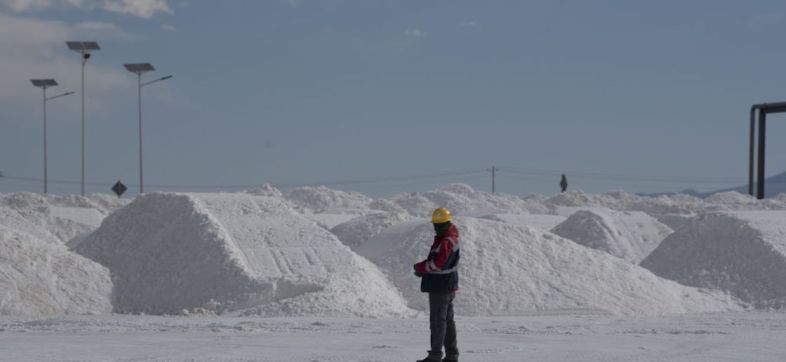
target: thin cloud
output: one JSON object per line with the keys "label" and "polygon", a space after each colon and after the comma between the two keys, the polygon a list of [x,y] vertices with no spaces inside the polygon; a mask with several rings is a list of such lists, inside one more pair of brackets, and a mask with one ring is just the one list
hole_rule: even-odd
{"label": "thin cloud", "polygon": [[[0,109],[11,109],[18,108],[19,104],[27,104],[37,93],[28,80],[34,78],[55,78],[60,84],[59,91],[77,90],[80,83],[79,57],[66,49],[64,40],[84,34],[85,29],[58,21],[52,21],[24,18],[18,18],[0,13],[0,49],[5,49],[0,54],[0,74],[4,75],[3,82],[0,82]],[[92,100],[88,107],[94,110],[106,110],[114,100],[112,93],[128,84],[124,73],[115,68],[97,64],[90,63],[88,75]],[[80,23],[82,28],[108,27],[108,24],[91,23]],[[63,107],[71,107],[68,111],[77,112],[76,102],[62,102]]]}
{"label": "thin cloud", "polygon": [[86,21],[75,24],[75,28],[82,30],[101,31],[117,31],[118,27],[112,23],[93,21]]}
{"label": "thin cloud", "polygon": [[43,9],[51,6],[51,2],[48,0],[2,0],[2,5],[11,10],[15,12],[20,12],[32,10]]}
{"label": "thin cloud", "polygon": [[174,13],[168,3],[168,0],[60,0],[56,1],[50,0],[0,0],[0,5],[17,13],[42,10],[48,9],[53,7],[70,8],[74,8],[82,10],[94,10],[99,9],[110,12],[134,16],[149,19],[159,13]]}
{"label": "thin cloud", "polygon": [[177,29],[175,26],[171,25],[162,25],[161,28],[162,30],[172,32],[177,31]]}
{"label": "thin cloud", "polygon": [[108,11],[136,16],[148,19],[153,17],[158,12],[171,14],[173,11],[165,0],[116,0],[114,1],[105,1],[103,8]]}
{"label": "thin cloud", "polygon": [[416,28],[410,28],[405,30],[405,35],[413,37],[420,38],[424,37],[428,34],[426,32],[420,29]]}
{"label": "thin cloud", "polygon": [[81,36],[94,37],[98,36],[105,38],[109,36],[119,38],[131,38],[132,36],[122,30],[114,24],[106,22],[92,21],[84,21],[74,25],[74,30]]}

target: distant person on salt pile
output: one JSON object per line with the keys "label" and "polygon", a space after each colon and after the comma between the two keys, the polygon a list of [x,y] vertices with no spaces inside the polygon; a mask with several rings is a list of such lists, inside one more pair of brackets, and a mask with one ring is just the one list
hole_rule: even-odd
{"label": "distant person on salt pile", "polygon": [[[427,259],[414,265],[415,275],[422,278],[421,283],[421,291],[429,294],[431,346],[428,357],[417,362],[457,362],[459,354],[457,346],[456,329],[454,318],[453,302],[458,286],[459,236],[458,229],[452,223],[452,214],[447,208],[438,208],[433,212],[432,221],[436,234]],[[442,349],[444,345],[446,358],[442,359],[443,354]]]}
{"label": "distant person on salt pile", "polygon": [[561,191],[561,192],[565,192],[567,190],[568,184],[565,174],[562,174],[560,183]]}

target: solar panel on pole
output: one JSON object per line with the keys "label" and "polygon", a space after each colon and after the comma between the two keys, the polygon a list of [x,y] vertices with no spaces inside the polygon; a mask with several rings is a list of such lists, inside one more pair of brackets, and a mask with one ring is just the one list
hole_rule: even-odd
{"label": "solar panel on pole", "polygon": [[57,86],[59,84],[53,79],[31,79],[31,83],[36,87],[40,87],[40,88]]}
{"label": "solar panel on pole", "polygon": [[124,67],[129,71],[135,73],[139,73],[151,71],[153,71],[156,69],[149,63],[132,63],[128,64],[124,64]]}
{"label": "solar panel on pole", "polygon": [[69,49],[81,54],[82,58],[82,85],[81,89],[82,99],[82,106],[81,108],[82,120],[81,124],[82,128],[82,149],[81,156],[82,160],[81,173],[81,194],[85,196],[85,93],[84,89],[85,81],[84,83],[85,66],[91,55],[90,51],[100,50],[98,43],[94,41],[66,41],[66,44]]}
{"label": "solar panel on pole", "polygon": [[141,77],[143,73],[156,70],[150,63],[129,63],[123,65],[128,71],[136,74],[138,78],[138,112],[139,118],[138,122],[139,132],[139,180],[140,194],[144,193],[143,154],[143,141],[142,137],[143,133],[142,112],[142,87],[153,83],[171,78],[172,76],[163,77],[159,79],[144,83],[142,83]]}
{"label": "solar panel on pole", "polygon": [[80,52],[87,52],[95,50],[100,50],[99,45],[94,41],[65,41],[69,49]]}

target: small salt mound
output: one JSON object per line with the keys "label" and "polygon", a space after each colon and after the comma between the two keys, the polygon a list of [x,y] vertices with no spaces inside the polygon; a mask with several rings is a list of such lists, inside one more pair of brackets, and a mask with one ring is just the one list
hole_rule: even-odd
{"label": "small salt mound", "polygon": [[0,194],[0,225],[19,232],[32,235],[36,239],[47,242],[65,243],[73,239],[91,232],[97,228],[105,216],[114,210],[124,205],[127,201],[102,195],[93,195],[86,197],[70,195],[66,196],[45,195],[29,193]]}
{"label": "small salt mound", "polygon": [[407,213],[407,210],[400,206],[395,202],[389,199],[375,199],[369,206],[370,210],[380,211],[394,213]]}
{"label": "small salt mound", "polygon": [[335,235],[346,245],[354,249],[389,227],[406,221],[411,218],[407,214],[399,213],[377,212],[358,217],[344,223],[338,225],[330,230]]}
{"label": "small salt mound", "polygon": [[757,199],[749,195],[744,195],[739,193],[735,191],[731,191],[725,192],[716,193],[706,198],[705,201],[711,203],[720,204],[728,206],[747,206],[751,205],[756,204]]}
{"label": "small salt mound", "polygon": [[780,202],[777,198],[771,199],[759,200],[752,196],[734,191],[727,192],[722,192],[714,194],[706,198],[705,201],[709,204],[717,205],[721,208],[732,210],[780,210],[784,209],[784,204]]}
{"label": "small salt mound", "polygon": [[[582,246],[545,231],[504,223],[472,218],[456,218],[461,235],[460,289],[456,298],[456,313],[462,315],[504,315],[519,314],[537,310],[582,309],[600,310],[617,315],[657,315],[677,313],[728,311],[742,309],[735,301],[725,294],[686,287],[672,281],[662,279],[645,269],[602,252]],[[356,250],[379,265],[401,290],[412,308],[427,310],[427,298],[419,289],[420,280],[412,275],[412,264],[425,258],[433,238],[432,226],[423,222],[409,222],[390,227]]]}
{"label": "small salt mound", "polygon": [[279,198],[238,194],[146,194],[107,218],[99,229],[83,241],[77,249],[80,253],[100,262],[111,270],[115,284],[114,305],[118,312],[158,314],[171,314],[195,308],[206,308],[218,312],[242,310],[265,315],[348,314],[370,317],[394,316],[409,313],[405,302],[385,276],[370,262],[354,253],[333,235],[297,213]]}
{"label": "small salt mound", "polygon": [[337,211],[346,211],[349,213],[357,213],[356,210],[367,210],[370,204],[373,200],[367,196],[356,192],[347,192],[338,190],[334,190],[323,186],[317,187],[303,187],[292,189],[285,194],[285,198],[301,213],[343,213]]}
{"label": "small salt mound", "polygon": [[579,190],[571,190],[556,195],[546,200],[547,203],[558,206],[578,207],[579,206],[597,206],[600,204],[606,205],[606,202],[597,199],[597,195],[587,194]]}
{"label": "small salt mound", "polygon": [[612,255],[637,264],[653,251],[660,243],[664,239],[674,231],[643,212],[636,212],[615,211],[603,208],[595,208],[590,210],[579,210],[562,223],[551,229],[553,233],[588,247],[604,251]]}
{"label": "small salt mound", "polygon": [[483,215],[478,218],[503,222],[521,226],[527,226],[544,230],[550,230],[564,221],[568,218],[560,215],[527,214],[526,214],[493,214],[489,215]]}
{"label": "small salt mound", "polygon": [[342,224],[351,220],[359,216],[356,214],[350,214],[340,213],[336,214],[332,213],[322,213],[310,214],[306,213],[308,214],[303,214],[304,217],[315,222],[320,226],[328,230],[333,228],[338,225]]}
{"label": "small salt mound", "polygon": [[283,194],[277,188],[269,184],[265,184],[255,188],[245,191],[246,193],[257,196],[265,196],[279,198],[283,198]]}
{"label": "small salt mound", "polygon": [[661,276],[687,285],[724,290],[758,308],[784,308],[786,304],[786,227],[786,211],[735,211],[731,212],[703,214],[683,220],[681,226],[640,264]]}
{"label": "small salt mound", "polygon": [[61,243],[43,242],[27,234],[17,232],[0,226],[0,315],[71,314],[91,314],[110,313],[112,309],[110,300],[112,285],[108,270],[95,262],[70,252]]}
{"label": "small salt mound", "polygon": [[[395,204],[410,214],[417,217],[430,217],[433,210],[439,207],[446,207],[455,214],[466,213],[470,212],[487,214],[500,213],[549,213],[548,208],[539,202],[528,201],[516,196],[477,191],[464,184],[452,184],[437,190],[423,193],[412,193],[400,194],[386,200]],[[382,208],[375,203],[371,206],[381,210],[394,211],[387,208]]]}
{"label": "small salt mound", "polygon": [[604,194],[587,194],[581,191],[568,191],[548,199],[545,204],[558,209],[558,213],[563,214],[564,210],[571,210],[571,213],[581,208],[605,207],[613,210],[628,211],[640,211],[646,213],[655,218],[668,214],[690,214],[722,209],[717,205],[707,203],[703,200],[693,196],[681,194],[666,196],[649,197],[630,194],[620,191],[611,192]]}

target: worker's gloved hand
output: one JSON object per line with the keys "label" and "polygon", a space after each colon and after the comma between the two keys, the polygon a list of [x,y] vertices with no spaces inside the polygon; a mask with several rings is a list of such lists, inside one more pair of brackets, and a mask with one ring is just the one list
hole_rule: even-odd
{"label": "worker's gloved hand", "polygon": [[416,271],[415,270],[414,275],[417,277],[421,277],[424,276],[420,273]]}

